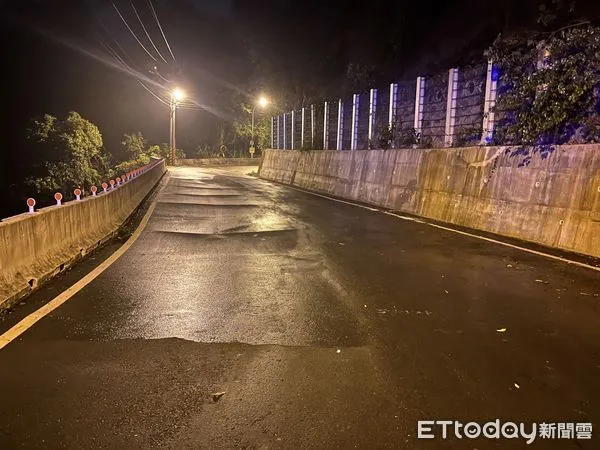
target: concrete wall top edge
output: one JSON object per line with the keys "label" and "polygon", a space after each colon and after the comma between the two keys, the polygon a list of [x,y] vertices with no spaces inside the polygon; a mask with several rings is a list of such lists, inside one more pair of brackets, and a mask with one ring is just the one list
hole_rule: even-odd
{"label": "concrete wall top edge", "polygon": [[[303,150],[277,149],[264,149],[270,151],[282,151],[289,152],[291,151],[303,153],[321,153],[325,152],[332,153],[372,152],[391,151],[401,151],[412,150],[432,152],[450,152],[471,149],[485,149],[489,150],[494,149],[498,150],[499,149],[516,149],[521,148],[534,149],[534,147],[522,146],[523,145],[501,146],[484,146],[474,145],[476,146],[460,147],[421,148],[412,148],[408,147],[404,148],[397,148],[385,150],[381,149],[361,150],[319,150],[321,149]],[[567,151],[577,149],[583,150],[592,149],[600,150],[600,144],[565,144],[553,146],[556,150],[561,149]]]}
{"label": "concrete wall top edge", "polygon": [[25,212],[20,214],[0,219],[0,228],[18,222],[30,219],[33,217],[45,214],[51,214],[57,211],[83,204],[87,202],[99,200],[99,199],[108,197],[141,177],[161,163],[164,159],[154,161],[147,166],[140,167],[141,170],[145,167],[145,171],[136,177],[123,183],[120,185],[108,190],[107,192],[98,192],[97,196],[87,195],[80,200],[73,200],[66,202],[64,202],[60,205],[51,205],[36,209],[34,213]]}

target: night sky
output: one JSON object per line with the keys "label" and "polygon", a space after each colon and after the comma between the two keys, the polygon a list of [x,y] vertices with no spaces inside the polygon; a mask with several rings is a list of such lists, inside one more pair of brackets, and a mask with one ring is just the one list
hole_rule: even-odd
{"label": "night sky", "polygon": [[198,106],[182,110],[178,117],[178,146],[190,152],[200,143],[216,140],[216,120],[231,120],[231,108],[236,100],[251,98],[259,92],[265,92],[275,100],[274,112],[349,93],[353,89],[364,89],[369,86],[352,84],[346,75],[349,65],[367,68],[371,73],[368,83],[388,83],[396,79],[433,73],[472,59],[483,59],[483,51],[500,31],[526,23],[535,15],[539,1],[431,0],[410,1],[402,0],[339,1],[245,0],[151,0],[176,60],[172,61],[147,0],[115,0],[114,4],[146,47],[160,61],[140,26],[135,11],[139,14],[157,48],[169,63],[157,64],[147,55],[123,24],[111,2],[102,0],[4,0],[0,2],[2,13],[3,99],[4,103],[1,187],[3,194],[0,216],[4,216],[22,202],[22,198],[12,198],[28,168],[23,138],[29,119],[47,113],[63,116],[70,110],[77,111],[100,127],[107,150],[116,153],[123,133],[141,131],[152,145],[168,141],[168,108],[159,102],[132,77],[82,53],[86,51],[115,62],[103,46],[111,46],[130,66],[156,82],[163,81],[148,71],[156,64],[160,74],[182,86]]}

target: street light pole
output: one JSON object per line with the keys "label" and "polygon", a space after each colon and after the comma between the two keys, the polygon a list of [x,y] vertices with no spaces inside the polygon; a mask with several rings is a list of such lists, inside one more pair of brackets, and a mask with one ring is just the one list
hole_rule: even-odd
{"label": "street light pole", "polygon": [[255,116],[255,112],[257,105],[264,109],[269,103],[269,100],[263,96],[258,99],[257,104],[254,104],[251,111],[251,136],[249,152],[253,159],[255,151],[254,142],[254,130]]}
{"label": "street light pole", "polygon": [[[255,111],[256,107],[255,105],[252,109],[251,118],[251,137],[250,146],[253,147],[254,145],[254,125]],[[251,152],[251,157],[253,157],[253,152]]]}
{"label": "street light pole", "polygon": [[175,166],[176,160],[176,111],[178,102],[184,98],[184,92],[177,88],[171,93],[170,112],[170,155],[171,165]]}
{"label": "street light pole", "polygon": [[172,94],[170,105],[170,134],[169,138],[170,156],[170,162],[173,167],[175,164],[175,123],[176,107],[176,103]]}

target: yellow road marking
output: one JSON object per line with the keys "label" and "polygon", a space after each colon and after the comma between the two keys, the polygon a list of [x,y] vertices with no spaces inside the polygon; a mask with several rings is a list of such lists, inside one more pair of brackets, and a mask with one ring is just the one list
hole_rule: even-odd
{"label": "yellow road marking", "polygon": [[91,272],[52,300],[20,321],[10,329],[0,336],[0,350],[13,341],[44,317],[56,309],[67,301],[101,274],[123,255],[135,242],[139,237],[145,228],[154,210],[156,203],[152,202],[142,220],[135,231],[125,243],[114,253]]}

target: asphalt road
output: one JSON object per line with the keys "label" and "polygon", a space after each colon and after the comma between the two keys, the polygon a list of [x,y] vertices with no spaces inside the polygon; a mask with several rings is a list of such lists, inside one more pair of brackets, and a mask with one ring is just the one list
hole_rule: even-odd
{"label": "asphalt road", "polygon": [[[593,440],[537,440],[529,448],[599,449],[600,441],[600,272],[594,271],[377,212],[329,200],[246,176],[250,168],[214,169],[177,168],[169,173],[147,228],[129,251],[74,297],[0,351],[0,448],[407,448],[527,448],[524,439],[494,440],[441,439],[417,440],[417,420],[491,421],[593,423]],[[45,287],[26,302],[25,310],[59,293],[69,276]],[[0,323],[0,332],[25,315],[17,310]],[[76,271],[95,265],[89,260]]]}

